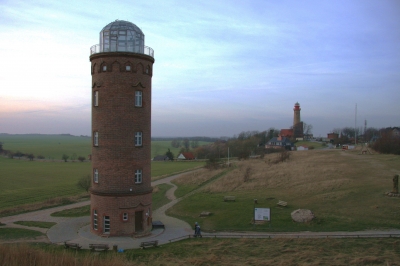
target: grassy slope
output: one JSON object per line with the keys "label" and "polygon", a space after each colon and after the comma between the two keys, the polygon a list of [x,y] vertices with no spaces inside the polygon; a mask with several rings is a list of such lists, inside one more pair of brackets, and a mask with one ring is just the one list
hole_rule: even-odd
{"label": "grassy slope", "polygon": [[[344,152],[336,150],[328,151],[316,151],[295,152],[289,162],[270,165],[267,161],[277,155],[270,155],[262,160],[251,160],[237,163],[237,168],[206,187],[201,191],[180,202],[167,212],[169,214],[184,219],[190,224],[198,220],[199,212],[206,211],[213,212],[212,216],[200,220],[203,230],[247,230],[270,231],[338,231],[374,229],[400,228],[400,213],[399,209],[400,199],[387,197],[383,194],[392,189],[392,178],[394,174],[400,172],[400,157],[392,155],[359,155],[359,151]],[[250,223],[252,218],[255,198],[259,199],[257,207],[271,208],[271,224],[260,225],[255,227]],[[292,223],[290,213],[299,208],[312,210],[317,218],[314,222],[307,224]],[[236,196],[236,202],[223,202],[223,197],[229,195]],[[280,208],[276,204],[280,200],[288,201],[288,207]],[[251,174],[248,181],[244,183],[244,178],[247,168],[251,168]]]}

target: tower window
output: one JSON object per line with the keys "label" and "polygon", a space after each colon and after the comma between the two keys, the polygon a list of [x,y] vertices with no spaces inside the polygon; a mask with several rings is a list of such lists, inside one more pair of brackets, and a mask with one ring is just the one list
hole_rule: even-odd
{"label": "tower window", "polygon": [[93,181],[94,183],[98,183],[98,179],[99,175],[98,173],[98,169],[94,169],[93,176]]}
{"label": "tower window", "polygon": [[142,107],[142,91],[135,91],[135,107]]}
{"label": "tower window", "polygon": [[110,217],[108,216],[104,216],[104,233],[110,233]]}
{"label": "tower window", "polygon": [[99,98],[99,92],[97,91],[95,91],[93,97],[93,102],[94,106],[98,106]]}
{"label": "tower window", "polygon": [[97,230],[98,226],[97,221],[97,212],[95,209],[93,212],[93,229],[96,230]]}
{"label": "tower window", "polygon": [[150,74],[150,68],[151,67],[147,66],[145,72],[146,74]]}
{"label": "tower window", "polygon": [[142,132],[136,132],[135,135],[135,146],[142,146]]}
{"label": "tower window", "polygon": [[131,71],[131,66],[130,65],[126,65],[126,71]]}
{"label": "tower window", "polygon": [[93,144],[94,146],[98,146],[99,141],[99,137],[98,132],[94,132]]}
{"label": "tower window", "polygon": [[136,170],[135,173],[135,183],[142,183],[142,170]]}
{"label": "tower window", "polygon": [[102,66],[102,71],[105,72],[107,71],[107,66],[105,65]]}
{"label": "tower window", "polygon": [[128,221],[128,213],[123,213],[123,221]]}

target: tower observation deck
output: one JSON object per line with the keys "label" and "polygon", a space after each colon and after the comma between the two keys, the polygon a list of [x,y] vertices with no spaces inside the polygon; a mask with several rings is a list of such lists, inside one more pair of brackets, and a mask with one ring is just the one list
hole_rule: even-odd
{"label": "tower observation deck", "polygon": [[143,54],[148,55],[154,58],[154,50],[149,47],[144,45],[144,41],[145,37],[141,29],[134,24],[130,22],[122,20],[117,20],[110,23],[104,27],[100,33],[100,44],[93,45],[90,49],[90,55],[97,53],[110,52],[127,52]]}

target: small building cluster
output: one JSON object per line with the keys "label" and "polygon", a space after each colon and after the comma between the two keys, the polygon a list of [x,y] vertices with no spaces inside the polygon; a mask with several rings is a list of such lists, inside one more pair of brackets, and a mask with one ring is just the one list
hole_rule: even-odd
{"label": "small building cluster", "polygon": [[265,148],[283,148],[289,150],[293,150],[294,148],[293,140],[303,140],[305,136],[303,132],[303,123],[300,118],[300,110],[301,112],[300,103],[296,102],[293,109],[294,113],[293,125],[291,128],[287,129],[281,129],[278,137],[275,137],[269,140],[268,142],[265,146]]}

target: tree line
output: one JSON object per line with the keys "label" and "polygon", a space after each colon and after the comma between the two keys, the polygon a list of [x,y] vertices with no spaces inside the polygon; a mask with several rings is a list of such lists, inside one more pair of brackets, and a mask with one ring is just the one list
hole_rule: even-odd
{"label": "tree line", "polygon": [[[24,157],[32,161],[36,158],[39,159],[45,159],[45,156],[41,155],[36,156],[32,153],[26,153],[19,151],[14,152],[10,150],[5,150],[3,147],[4,143],[0,142],[0,153],[4,156],[6,156],[11,159],[17,158],[20,159]],[[85,161],[87,159],[83,156],[78,156],[74,153],[70,156],[66,154],[63,154],[61,158],[63,160],[66,162],[70,159],[73,161],[77,160],[81,162]]]}

